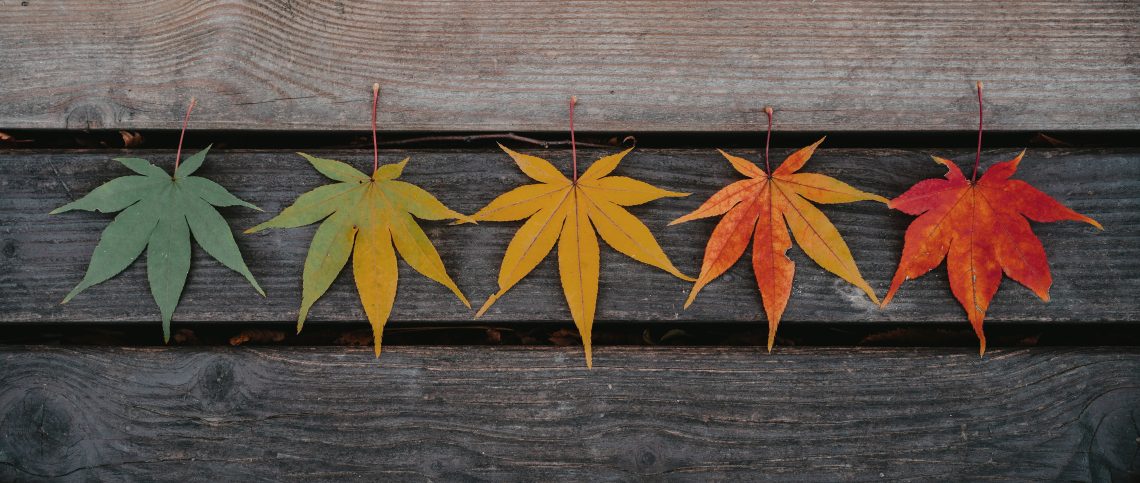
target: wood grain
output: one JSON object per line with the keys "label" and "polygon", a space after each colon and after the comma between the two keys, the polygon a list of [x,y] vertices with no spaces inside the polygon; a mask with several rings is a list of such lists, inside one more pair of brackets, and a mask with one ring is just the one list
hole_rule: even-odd
{"label": "wood grain", "polygon": [[[122,152],[0,152],[0,323],[119,321],[156,322],[158,314],[147,288],[144,259],[119,276],[84,293],[64,306],[58,302],[82,278],[92,251],[111,215],[82,212],[48,216],[49,211],[128,171],[111,159]],[[1105,232],[1075,223],[1034,224],[1047,250],[1054,278],[1051,303],[1044,303],[1012,280],[1005,280],[990,309],[989,322],[1140,322],[1140,277],[1140,151],[1035,149],[1028,154],[1017,176],[1105,225]],[[193,269],[174,321],[295,321],[300,298],[302,264],[315,227],[241,235],[240,230],[268,219],[302,193],[328,182],[296,154],[272,151],[219,151],[212,154],[200,172],[267,210],[224,209],[252,271],[270,296],[262,299],[238,276],[195,248]],[[691,285],[604,247],[597,319],[604,321],[763,321],[760,302],[748,257],[704,290],[688,310],[681,309]],[[688,198],[663,199],[631,210],[655,232],[664,249],[684,273],[696,273],[716,218],[666,228],[667,222],[695,208],[717,190],[740,176],[712,149],[638,149],[628,156],[615,174],[631,176],[670,190],[693,192]],[[889,309],[880,310],[856,288],[823,271],[796,247],[788,252],[798,266],[793,291],[784,319],[788,322],[965,322],[964,313],[951,296],[943,267],[904,285]],[[392,161],[412,156],[402,179],[421,185],[457,211],[472,213],[499,194],[527,181],[506,155],[497,150],[387,151],[383,158]],[[967,151],[821,149],[804,169],[830,175],[870,192],[895,196],[920,179],[941,176],[946,170],[929,159],[931,151],[968,163],[974,155]],[[422,222],[455,280],[476,306],[497,289],[495,282],[505,248],[521,222],[450,226],[442,222]],[[904,230],[913,218],[873,202],[821,207],[846,238],[867,281],[882,295],[898,262]],[[481,321],[569,321],[553,254],[498,302]],[[473,312],[454,300],[447,290],[401,264],[399,292],[392,321],[470,322]],[[310,313],[309,322],[365,319],[349,270],[345,271]],[[317,152],[364,166],[371,159],[358,151]],[[523,150],[548,158],[568,170],[569,152]],[[169,168],[172,152],[132,152]],[[1013,156],[1012,150],[985,152],[986,164]],[[584,151],[583,160],[595,159],[601,151]],[[755,150],[733,152],[756,159]]]}
{"label": "wood grain", "polygon": [[857,349],[783,349],[769,356],[760,348],[598,348],[592,372],[579,367],[577,349],[390,346],[379,365],[368,348],[87,348],[0,347],[0,479],[208,481],[394,479],[406,481],[708,479],[801,481],[934,480],[1130,481],[1140,475],[1137,440],[1140,429],[1140,351],[1117,348],[994,350],[984,358],[959,350]]}
{"label": "wood grain", "polygon": [[565,130],[567,97],[580,97],[579,128],[585,131],[756,131],[763,121],[762,106],[778,107],[777,130],[971,130],[975,128],[974,80],[986,81],[990,130],[1087,130],[1140,129],[1140,9],[1127,0],[922,1],[778,0],[773,1],[531,0],[298,2],[289,0],[198,1],[102,0],[31,0],[0,3],[0,41],[0,128],[176,128],[190,96],[201,101],[193,129],[363,130],[367,128],[371,83],[382,83],[381,126],[384,130],[533,131]]}

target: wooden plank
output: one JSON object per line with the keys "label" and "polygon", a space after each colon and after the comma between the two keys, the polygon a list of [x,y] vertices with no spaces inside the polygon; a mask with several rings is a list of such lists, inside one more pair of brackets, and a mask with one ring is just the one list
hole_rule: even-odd
{"label": "wooden plank", "polygon": [[1041,481],[1131,481],[1140,476],[1137,440],[1140,434],[1140,350],[1119,348],[994,350],[984,358],[959,350],[863,349],[783,349],[770,357],[760,348],[598,348],[594,370],[581,369],[577,349],[389,346],[379,366],[367,348],[88,348],[8,346],[0,349],[0,479],[126,480],[375,479],[424,480],[622,480],[643,478],[694,479],[722,478],[803,481],[1008,478]]}
{"label": "wooden plank", "polygon": [[1140,9],[1126,0],[922,1],[778,0],[759,3],[733,0],[627,0],[617,4],[605,1],[523,0],[322,2],[207,2],[115,0],[34,0],[0,5],[0,25],[19,26],[0,30],[0,128],[175,128],[191,95],[202,101],[193,129],[364,130],[368,125],[368,101],[373,81],[384,85],[380,125],[389,130],[530,131],[565,130],[567,96],[580,96],[579,128],[597,131],[755,131],[763,124],[762,106],[779,108],[778,130],[971,130],[975,128],[974,80],[987,81],[990,130],[1088,130],[1140,128]]}
{"label": "wooden plank", "polygon": [[[144,261],[62,306],[58,302],[82,278],[92,251],[111,215],[80,212],[48,217],[47,212],[128,171],[111,159],[116,152],[76,153],[0,152],[0,321],[7,323],[54,321],[155,321],[158,313],[148,293]],[[1133,322],[1140,320],[1140,277],[1140,151],[1133,149],[1091,150],[1036,149],[1030,152],[1017,175],[1108,227],[1104,233],[1076,223],[1035,224],[1049,255],[1054,278],[1051,303],[1043,303],[1020,285],[1007,279],[993,302],[988,321]],[[199,172],[267,210],[225,209],[251,269],[270,296],[261,299],[241,278],[195,248],[193,268],[175,321],[294,321],[300,298],[302,265],[315,227],[242,236],[239,229],[256,225],[289,204],[300,194],[328,182],[296,154],[270,151],[218,151]],[[599,321],[763,321],[749,256],[708,287],[687,311],[681,308],[691,285],[631,259],[603,247]],[[739,175],[712,149],[638,149],[616,171],[671,190],[694,192],[689,198],[664,199],[631,210],[655,232],[667,254],[687,273],[696,273],[715,218],[666,228],[667,222],[691,210]],[[860,291],[822,270],[796,247],[788,252],[798,266],[794,291],[785,314],[785,321],[864,322],[964,321],[964,313],[952,297],[943,267],[906,284],[888,310],[879,310]],[[386,151],[387,161],[412,156],[403,178],[426,188],[454,209],[470,214],[501,193],[527,181],[505,154],[496,150]],[[496,276],[505,247],[521,223],[450,226],[442,222],[423,222],[451,274],[476,306],[497,289]],[[919,180],[944,174],[924,150],[824,149],[817,153],[806,169],[831,175],[871,192],[894,197]],[[897,264],[904,232],[912,218],[873,202],[822,207],[846,238],[866,279],[882,295]],[[480,320],[570,320],[559,284],[555,256],[551,256]],[[401,264],[399,293],[392,321],[470,321],[473,314],[443,288]],[[365,319],[347,269],[309,315],[312,322]],[[357,151],[317,153],[363,165],[371,159]],[[530,151],[568,166],[566,150]],[[134,153],[168,165],[172,152]],[[974,158],[968,151],[937,151],[967,163]],[[1012,156],[1009,150],[985,153],[987,163]],[[585,151],[582,159],[594,159],[601,152]],[[734,152],[756,158],[754,149]]]}

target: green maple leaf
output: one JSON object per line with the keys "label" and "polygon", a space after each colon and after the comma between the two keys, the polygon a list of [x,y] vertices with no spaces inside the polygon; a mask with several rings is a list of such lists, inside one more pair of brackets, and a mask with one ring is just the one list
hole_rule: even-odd
{"label": "green maple leaf", "polygon": [[189,271],[191,259],[190,234],[206,252],[227,267],[243,275],[263,297],[264,292],[246,266],[228,224],[215,207],[240,205],[260,211],[256,206],[239,199],[218,184],[206,178],[191,176],[202,164],[210,147],[206,147],[176,166],[173,176],[146,160],[137,158],[118,158],[114,159],[140,176],[123,176],[103,184],[80,199],[56,209],[51,214],[75,210],[97,211],[105,213],[120,212],[104,230],[93,254],[84,278],[61,302],[66,303],[85,289],[109,279],[126,269],[147,248],[147,272],[152,295],[162,314],[164,341],[169,341],[171,317],[177,306]]}

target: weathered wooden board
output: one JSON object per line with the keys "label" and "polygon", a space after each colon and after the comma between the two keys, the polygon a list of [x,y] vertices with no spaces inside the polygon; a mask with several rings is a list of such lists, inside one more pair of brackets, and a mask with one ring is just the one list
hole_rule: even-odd
{"label": "weathered wooden board", "polygon": [[1128,481],[1139,477],[1140,350],[1117,348],[994,350],[984,358],[959,350],[875,349],[783,349],[770,357],[760,348],[598,348],[594,370],[581,369],[577,349],[390,346],[379,364],[367,348],[84,348],[7,346],[0,351],[0,479],[7,480],[325,480],[599,480],[728,478],[801,481],[874,480],[971,480],[989,478],[1050,481]]}
{"label": "weathered wooden board", "polygon": [[[111,159],[117,152],[55,153],[9,151],[0,157],[0,322],[79,321],[155,321],[158,313],[147,289],[144,259],[113,280],[88,290],[65,306],[57,303],[82,277],[92,251],[111,215],[81,212],[50,216],[47,212],[128,171]],[[992,306],[989,321],[1140,322],[1140,187],[1140,150],[1036,150],[1029,153],[1018,176],[1105,225],[1104,233],[1077,223],[1036,224],[1035,229],[1049,252],[1054,281],[1051,303],[1042,303],[1021,285],[1006,279]],[[302,264],[315,227],[241,236],[240,231],[272,216],[302,193],[327,182],[298,155],[282,152],[214,152],[200,172],[267,210],[225,209],[249,264],[270,297],[261,299],[241,278],[195,248],[194,265],[175,321],[294,321],[300,298]],[[723,278],[713,282],[687,311],[681,308],[691,285],[636,261],[603,247],[598,320],[762,321],[759,297],[747,256]],[[638,150],[627,157],[618,171],[668,189],[695,193],[687,198],[663,199],[631,210],[657,234],[664,249],[684,272],[696,273],[715,219],[667,227],[667,222],[699,206],[711,193],[740,176],[713,150]],[[822,270],[795,247],[789,253],[798,266],[793,294],[784,317],[787,322],[964,321],[964,313],[952,298],[943,267],[905,285],[888,310],[879,310],[860,291]],[[423,186],[453,208],[470,214],[497,195],[527,181],[506,155],[496,150],[385,152],[385,160],[413,157],[402,178]],[[476,306],[496,290],[497,271],[507,244],[521,223],[488,223],[460,226],[423,222],[452,275]],[[867,280],[882,295],[897,264],[905,228],[912,218],[873,202],[822,207],[845,236]],[[924,151],[825,149],[818,152],[806,169],[835,176],[859,188],[889,196],[898,195],[914,182],[945,173]],[[483,321],[570,320],[557,276],[556,256],[552,256],[497,303]],[[473,313],[453,298],[446,289],[401,265],[400,290],[392,321],[470,321]],[[310,321],[365,319],[348,269],[311,312]],[[365,166],[370,155],[344,151],[320,153]],[[533,151],[563,166],[569,165],[566,150]],[[134,152],[169,166],[172,152]],[[1005,150],[985,153],[986,163],[1015,154]],[[938,150],[968,163],[973,153]],[[736,150],[737,154],[755,157],[754,150]],[[599,152],[580,153],[588,161]]]}
{"label": "weathered wooden board", "polygon": [[0,3],[0,52],[0,128],[175,128],[191,95],[202,101],[194,129],[366,129],[371,84],[382,83],[381,127],[387,130],[565,130],[567,97],[574,93],[581,99],[579,125],[582,130],[629,131],[734,131],[758,129],[765,104],[779,107],[779,130],[954,130],[975,128],[974,80],[987,81],[991,130],[1140,129],[1140,11],[1131,0],[1035,0],[1014,2],[925,0],[901,3],[889,0],[659,1],[490,0],[330,2],[257,1],[16,0]]}

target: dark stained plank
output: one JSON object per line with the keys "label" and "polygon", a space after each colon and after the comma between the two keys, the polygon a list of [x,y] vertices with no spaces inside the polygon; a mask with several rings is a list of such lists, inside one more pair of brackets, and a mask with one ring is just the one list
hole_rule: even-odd
{"label": "dark stained plank", "polygon": [[579,367],[577,349],[391,346],[378,364],[367,348],[86,348],[0,347],[0,480],[299,480],[394,479],[404,481],[467,480],[626,480],[640,478],[817,481],[1012,479],[1042,481],[1131,481],[1140,476],[1140,350],[1124,348],[994,350],[981,359],[968,351],[919,349],[782,349],[770,356],[759,348],[598,348],[592,372]]}
{"label": "dark stained plank", "polygon": [[[147,289],[145,263],[142,259],[117,278],[92,288],[64,306],[58,302],[81,279],[95,245],[111,215],[82,212],[48,216],[49,211],[128,171],[110,158],[120,152],[54,153],[0,152],[0,323],[51,321],[155,321],[159,315]],[[1131,322],[1139,321],[1140,250],[1140,151],[1035,149],[1028,154],[1017,176],[1104,224],[1105,232],[1077,223],[1034,224],[1049,254],[1054,278],[1051,303],[1043,303],[1016,282],[1005,280],[992,306],[988,321]],[[194,263],[175,321],[295,321],[300,298],[302,264],[315,227],[247,235],[239,233],[280,211],[300,194],[328,182],[295,153],[261,151],[217,151],[199,172],[267,210],[225,209],[251,269],[270,296],[262,299],[238,276],[195,248]],[[688,310],[681,309],[690,285],[657,269],[639,263],[603,247],[598,316],[602,321],[763,321],[749,256],[706,289]],[[637,177],[669,190],[694,192],[689,198],[663,199],[631,210],[656,233],[664,249],[683,272],[695,274],[716,218],[666,228],[667,222],[695,208],[720,187],[739,177],[715,150],[638,150],[628,156],[615,174]],[[823,271],[796,247],[788,252],[798,266],[793,293],[785,315],[786,322],[965,321],[964,313],[951,296],[943,267],[905,285],[888,310],[880,310],[856,288]],[[527,181],[506,155],[496,150],[386,151],[387,161],[412,156],[402,179],[419,184],[462,213],[472,213],[499,194]],[[919,180],[942,175],[946,171],[929,159],[930,151],[971,162],[974,154],[964,151],[822,149],[804,169],[831,175],[871,192],[894,197]],[[521,222],[450,226],[442,222],[422,222],[454,278],[476,307],[495,291],[498,269],[506,246]],[[821,207],[845,236],[866,279],[882,296],[897,265],[905,228],[912,218],[873,202]],[[553,253],[531,275],[504,296],[482,320],[569,320]],[[443,287],[414,272],[401,262],[400,287],[392,321],[471,321],[472,314]],[[311,322],[365,319],[348,269],[311,312]],[[371,156],[345,151],[317,153],[365,166]],[[569,156],[565,150],[531,151],[566,167]],[[172,152],[133,152],[169,167]],[[1010,149],[985,153],[986,164],[1014,155]],[[599,151],[585,151],[582,159],[594,159]],[[734,151],[755,158],[755,150]]]}
{"label": "dark stained plank", "polygon": [[888,0],[665,1],[529,0],[318,2],[270,1],[207,2],[115,0],[33,0],[0,4],[0,25],[20,27],[0,29],[0,128],[175,128],[191,95],[202,101],[193,129],[365,130],[372,82],[383,84],[382,129],[438,131],[565,130],[567,97],[580,97],[580,129],[604,131],[754,131],[761,125],[763,105],[779,107],[778,130],[955,130],[975,128],[974,80],[987,81],[991,130],[1087,130],[1140,128],[1140,12],[1130,0],[1035,0],[1014,2],[924,0],[904,3]]}

